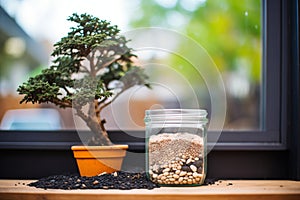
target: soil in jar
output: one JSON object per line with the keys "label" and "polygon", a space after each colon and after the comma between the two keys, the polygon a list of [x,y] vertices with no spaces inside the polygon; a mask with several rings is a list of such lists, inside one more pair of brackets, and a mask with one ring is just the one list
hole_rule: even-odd
{"label": "soil in jar", "polygon": [[148,149],[149,177],[152,182],[164,185],[189,185],[196,184],[198,185],[203,183],[205,178],[204,169],[204,164],[203,159],[204,153],[203,138],[198,135],[187,133],[161,133],[161,134],[150,136],[149,139]]}

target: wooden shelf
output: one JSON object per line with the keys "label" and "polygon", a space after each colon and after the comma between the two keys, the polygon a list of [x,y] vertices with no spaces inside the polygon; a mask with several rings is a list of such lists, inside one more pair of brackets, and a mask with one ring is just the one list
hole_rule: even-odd
{"label": "wooden shelf", "polygon": [[230,200],[268,200],[300,200],[300,181],[262,180],[225,180],[216,182],[215,185],[191,187],[163,187],[150,190],[143,189],[125,190],[106,190],[100,189],[90,190],[65,190],[49,189],[45,190],[27,186],[28,183],[33,182],[33,180],[0,180],[0,200],[7,200],[19,199],[26,200],[36,200],[40,199],[47,200],[53,199],[58,200],[72,199],[70,200],[87,200],[102,199],[100,200],[112,199],[116,200],[123,199],[129,200],[134,199],[141,199],[145,200],[149,199],[154,200],[158,200],[162,199],[167,200],[177,200],[181,199],[190,200],[202,200],[200,199],[211,200],[223,199]]}

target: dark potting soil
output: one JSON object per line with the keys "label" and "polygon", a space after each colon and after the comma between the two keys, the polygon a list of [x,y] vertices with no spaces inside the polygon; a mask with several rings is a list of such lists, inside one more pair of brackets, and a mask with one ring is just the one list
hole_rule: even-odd
{"label": "dark potting soil", "polygon": [[[88,177],[76,175],[56,175],[42,178],[35,182],[28,184],[28,186],[39,188],[48,189],[62,189],[66,190],[79,189],[118,189],[122,190],[139,189],[152,189],[160,187],[160,186],[150,181],[146,176],[146,172],[139,172],[135,173],[129,172],[116,172],[111,174],[103,174],[98,176]],[[216,180],[212,179],[206,179],[203,185],[208,185],[215,184]]]}
{"label": "dark potting soil", "polygon": [[56,175],[42,178],[35,182],[28,184],[29,186],[46,189],[62,189],[66,190],[79,189],[119,189],[123,190],[138,189],[151,189],[160,187],[156,184],[147,179],[145,172],[140,173],[120,172],[116,172],[111,174],[103,174],[98,176],[88,177],[76,175]]}

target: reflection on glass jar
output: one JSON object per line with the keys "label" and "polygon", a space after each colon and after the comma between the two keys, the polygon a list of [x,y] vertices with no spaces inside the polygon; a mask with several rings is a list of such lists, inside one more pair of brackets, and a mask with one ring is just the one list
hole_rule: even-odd
{"label": "reflection on glass jar", "polygon": [[205,110],[193,109],[160,109],[158,110],[147,110],[145,118],[146,130],[146,137],[147,141],[146,148],[146,171],[150,180],[161,185],[199,185],[203,184],[206,173],[206,125],[208,120],[206,119],[207,113]]}

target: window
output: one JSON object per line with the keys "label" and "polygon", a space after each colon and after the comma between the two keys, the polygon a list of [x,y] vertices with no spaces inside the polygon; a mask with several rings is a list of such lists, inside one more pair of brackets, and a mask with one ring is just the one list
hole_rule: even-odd
{"label": "window", "polygon": [[[141,63],[147,69],[154,84],[154,91],[146,91],[142,89],[136,89],[130,93],[130,99],[123,98],[113,105],[110,110],[105,113],[108,117],[107,129],[143,129],[144,110],[157,107],[172,108],[205,108],[213,115],[211,122],[211,140],[215,141],[218,137],[224,121],[224,130],[220,141],[241,142],[280,142],[279,123],[280,101],[275,89],[280,87],[279,75],[280,67],[280,62],[273,59],[275,54],[280,54],[278,47],[269,47],[267,32],[278,33],[271,36],[279,38],[280,26],[266,26],[268,18],[279,19],[280,5],[276,2],[266,7],[266,1],[254,0],[245,0],[241,1],[229,0],[218,1],[204,0],[193,1],[161,0],[145,1],[137,0],[128,5],[120,2],[118,7],[107,4],[108,9],[124,9],[130,11],[116,16],[106,12],[102,17],[117,21],[125,29],[124,33],[130,37],[137,27],[161,27],[162,34],[173,34],[176,38],[169,37],[166,50],[152,49],[142,49],[136,51]],[[66,24],[67,12],[73,13],[77,9],[60,10],[55,6],[58,2],[50,2],[55,8],[50,12],[57,17],[49,18],[44,14],[51,11],[43,4],[36,4],[41,8],[39,20],[25,12],[32,1],[20,3],[2,1],[3,7],[12,14],[28,33],[34,38],[41,41],[47,39],[50,46],[67,33],[69,24]],[[46,60],[26,58],[21,51],[19,57],[6,52],[9,45],[9,40],[20,42],[19,46],[25,42],[21,38],[10,38],[5,41],[2,52],[7,61],[0,69],[5,69],[12,65],[11,70],[3,70],[1,81],[1,97],[4,107],[1,112],[2,117],[7,108],[21,108],[18,104],[19,96],[15,94],[16,87],[30,76],[48,65]],[[75,125],[72,119],[72,111],[60,111],[65,120],[61,125],[66,129],[85,128],[81,122],[75,118]],[[216,67],[215,74],[208,74],[211,81],[207,83],[207,77],[196,70],[206,65],[202,71],[212,71]],[[204,62],[205,58],[193,59],[197,62],[192,63],[184,58],[188,56],[192,59],[201,56],[212,57],[212,61]],[[136,39],[149,38],[150,44],[155,46],[158,39],[144,34]],[[97,14],[88,4],[84,3],[84,10]],[[125,115],[114,114],[114,109],[124,111]],[[224,95],[214,95],[212,91],[219,89],[216,93],[222,93],[225,88]],[[268,49],[272,50],[272,60],[266,53]],[[219,88],[214,84],[219,81],[225,86]],[[221,78],[214,80],[210,77],[221,74]],[[194,39],[197,49],[190,49]],[[40,20],[44,21],[47,26],[40,26]],[[127,22],[121,21],[125,14]],[[178,34],[173,33],[169,30],[176,30]],[[193,65],[200,61],[199,67]],[[27,71],[28,76],[22,76]],[[49,56],[51,52],[51,47],[48,51]],[[131,116],[128,121],[127,113]],[[262,16],[265,12],[269,16]],[[49,105],[42,105],[42,107],[49,107]],[[267,8],[273,11],[268,13]],[[79,2],[75,4],[83,6]],[[215,127],[219,131],[214,131]],[[272,70],[268,69],[272,66]]]}

